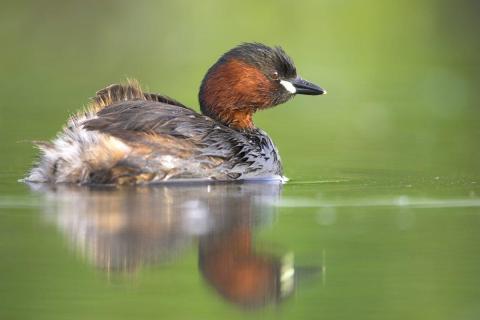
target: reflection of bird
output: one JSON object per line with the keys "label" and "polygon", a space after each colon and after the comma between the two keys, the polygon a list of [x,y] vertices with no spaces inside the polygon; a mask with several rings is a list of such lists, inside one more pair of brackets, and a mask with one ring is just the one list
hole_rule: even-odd
{"label": "reflection of bird", "polygon": [[280,302],[282,298],[289,295],[294,288],[294,271],[293,260],[282,258],[270,253],[256,251],[252,240],[254,227],[269,223],[275,213],[275,205],[281,192],[282,184],[274,181],[266,183],[219,184],[189,186],[177,185],[158,185],[145,188],[127,188],[118,190],[106,188],[95,189],[58,184],[53,190],[47,185],[32,184],[33,188],[44,187],[39,190],[45,194],[45,213],[48,219],[56,224],[77,251],[82,253],[93,265],[109,273],[130,273],[140,269],[144,265],[160,264],[180,255],[195,238],[199,238],[199,269],[209,285],[230,302],[242,307],[260,307],[270,303]]}
{"label": "reflection of bird", "polygon": [[277,200],[282,187],[280,181],[266,183],[218,184],[185,186],[181,184],[159,185],[142,188],[123,188],[119,190],[111,188],[91,188],[68,185],[57,185],[51,189],[49,185],[29,184],[34,188],[41,187],[39,191],[45,194],[45,213],[48,220],[54,222],[70,241],[76,250],[80,251],[96,266],[107,271],[129,272],[136,270],[143,265],[161,263],[180,253],[184,247],[189,245],[194,237],[220,233],[233,228],[238,225],[257,225],[270,221],[275,209],[273,205]]}
{"label": "reflection of bird", "polygon": [[205,236],[200,242],[200,254],[199,265],[204,276],[213,287],[226,299],[240,306],[248,308],[260,307],[272,302],[276,302],[292,293],[294,282],[294,270],[292,258],[283,259],[264,253],[256,253],[252,245],[252,233],[249,225],[238,225],[227,232]]}
{"label": "reflection of bird", "polygon": [[87,111],[71,118],[64,130],[54,141],[37,143],[42,152],[38,166],[32,169],[26,180],[33,182],[61,182],[105,184],[142,183],[178,179],[198,179],[233,180],[263,178],[281,178],[282,168],[277,151],[268,135],[253,125],[252,116],[256,111],[284,103],[296,94],[318,95],[325,93],[323,89],[298,77],[293,62],[280,47],[272,48],[256,43],[247,43],[234,48],[223,55],[208,71],[201,85],[199,95],[201,114],[168,97],[143,92],[135,81],[124,85],[113,85],[99,91]]}

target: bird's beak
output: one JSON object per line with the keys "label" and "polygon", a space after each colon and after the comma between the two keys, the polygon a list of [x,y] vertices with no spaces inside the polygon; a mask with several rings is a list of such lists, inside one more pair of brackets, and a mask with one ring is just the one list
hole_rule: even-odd
{"label": "bird's beak", "polygon": [[320,95],[325,94],[328,92],[326,90],[318,86],[299,77],[296,78],[292,80],[291,79],[291,83],[295,89],[295,94],[314,95]]}

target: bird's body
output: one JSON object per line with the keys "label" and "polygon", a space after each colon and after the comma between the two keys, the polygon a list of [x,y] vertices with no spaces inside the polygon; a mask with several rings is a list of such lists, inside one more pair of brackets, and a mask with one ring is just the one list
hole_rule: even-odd
{"label": "bird's body", "polygon": [[[71,118],[61,133],[51,142],[37,143],[42,153],[39,162],[30,172],[26,180],[32,182],[95,184],[135,184],[176,180],[219,180],[223,181],[253,179],[282,179],[282,167],[278,153],[273,143],[266,133],[253,126],[252,114],[257,110],[284,102],[294,95],[275,78],[269,88],[264,72],[235,55],[235,49],[262,50],[261,54],[268,54],[273,49],[257,44],[245,44],[234,49],[225,55],[209,70],[200,90],[201,114],[168,97],[143,92],[137,82],[130,82],[124,85],[112,85],[98,92],[86,111]],[[324,93],[320,88],[302,80],[303,85],[311,85],[312,94]],[[278,83],[274,90],[283,90],[274,95],[272,87]],[[271,52],[280,56],[283,51]]]}

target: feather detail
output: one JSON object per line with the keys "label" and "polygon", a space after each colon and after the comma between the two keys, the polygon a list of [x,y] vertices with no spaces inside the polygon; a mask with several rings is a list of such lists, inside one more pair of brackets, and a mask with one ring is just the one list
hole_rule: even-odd
{"label": "feather detail", "polygon": [[138,81],[134,79],[128,79],[126,84],[112,84],[101,90],[97,91],[95,96],[91,99],[92,101],[87,108],[92,111],[97,112],[108,106],[121,101],[140,100],[155,101],[186,108],[188,108],[181,103],[167,96],[151,93],[144,93]]}
{"label": "feather detail", "polygon": [[99,91],[86,110],[71,117],[67,124],[52,142],[35,142],[40,150],[40,159],[24,180],[31,182],[94,184],[136,184],[178,179],[185,180],[231,180],[278,176],[282,173],[281,163],[274,145],[265,133],[258,129],[253,129],[248,132],[241,132],[219,123],[207,116],[199,114],[175,100],[158,94],[144,93],[137,82],[131,80],[125,85],[111,85]]}

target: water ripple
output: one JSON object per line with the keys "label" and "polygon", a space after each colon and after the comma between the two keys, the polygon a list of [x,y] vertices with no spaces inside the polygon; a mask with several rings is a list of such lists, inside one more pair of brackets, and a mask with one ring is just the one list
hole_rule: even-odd
{"label": "water ripple", "polygon": [[470,207],[480,207],[480,199],[478,198],[439,199],[425,198],[413,198],[406,196],[400,196],[395,198],[377,199],[362,199],[352,200],[330,201],[317,199],[297,198],[284,198],[275,204],[272,204],[284,208],[320,208],[353,207],[398,207],[421,208],[447,208]]}

